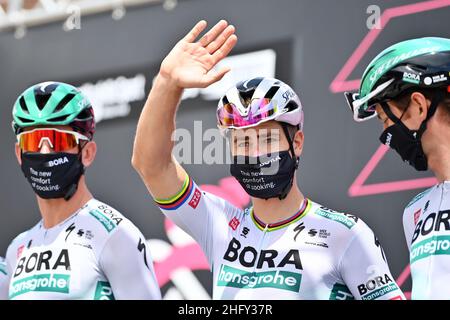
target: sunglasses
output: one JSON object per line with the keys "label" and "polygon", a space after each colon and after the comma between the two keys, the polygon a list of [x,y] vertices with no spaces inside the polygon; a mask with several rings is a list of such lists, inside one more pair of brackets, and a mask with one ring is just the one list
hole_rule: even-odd
{"label": "sunglasses", "polygon": [[351,110],[354,116],[354,121],[360,122],[368,120],[377,116],[375,109],[376,109],[376,103],[368,106],[369,107],[364,108],[364,105],[368,103],[371,99],[375,97],[384,90],[392,83],[396,80],[393,78],[380,85],[364,97],[360,98],[358,93],[346,92],[344,93],[347,103]]}
{"label": "sunglasses", "polygon": [[73,148],[79,144],[80,140],[89,141],[89,138],[80,134],[76,132],[52,128],[38,128],[33,130],[23,132],[17,135],[17,139],[20,149],[24,152],[39,152],[42,146],[44,141],[47,141],[54,152],[61,152],[66,151]]}
{"label": "sunglasses", "polygon": [[275,117],[280,113],[276,101],[265,98],[261,98],[257,99],[253,99],[248,106],[246,115],[242,116],[236,105],[232,103],[228,103],[222,106],[217,112],[219,126],[223,128],[238,128],[254,126],[262,120],[269,120]]}

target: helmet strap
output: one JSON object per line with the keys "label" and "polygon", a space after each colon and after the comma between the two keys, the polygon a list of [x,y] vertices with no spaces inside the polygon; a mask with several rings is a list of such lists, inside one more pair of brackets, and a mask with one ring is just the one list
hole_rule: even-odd
{"label": "helmet strap", "polygon": [[[292,139],[289,133],[288,127],[286,123],[280,122],[281,125],[285,134],[289,144],[289,148],[292,154],[293,159],[295,157],[295,166],[293,170],[294,172],[298,169],[299,163],[299,157],[296,157],[295,156]],[[294,176],[294,174],[293,174],[290,182],[284,189],[278,197],[281,200],[285,199],[290,191],[293,184]]]}
{"label": "helmet strap", "polygon": [[[289,148],[291,152],[293,159],[294,157],[296,158],[296,162],[295,169],[298,169],[299,163],[299,157],[296,157],[295,155],[293,143],[292,137],[290,135],[287,123],[281,122],[280,123],[287,139],[288,140]],[[297,128],[299,129],[299,127],[297,124]]]}
{"label": "helmet strap", "polygon": [[[65,195],[63,199],[67,201],[70,200],[72,197],[76,192],[78,188],[79,178],[78,181],[77,181],[70,186]],[[79,160],[82,166],[82,171],[81,175],[84,175],[85,173],[86,168],[85,167],[82,163],[82,151],[84,147],[85,146],[81,147],[79,144],[78,147],[79,151],[78,154]]]}
{"label": "helmet strap", "polygon": [[[439,104],[443,101],[444,97],[444,92],[439,90],[433,97],[428,111],[426,119],[422,122],[417,132],[416,138],[420,141],[421,137],[426,129],[426,124],[428,121],[435,113]],[[381,102],[380,104],[383,110],[386,114],[390,120],[399,125],[406,131],[412,131],[408,128],[407,128],[401,120],[401,118],[406,111],[406,109],[400,118],[396,117],[392,112],[389,107],[389,105],[385,102]]]}

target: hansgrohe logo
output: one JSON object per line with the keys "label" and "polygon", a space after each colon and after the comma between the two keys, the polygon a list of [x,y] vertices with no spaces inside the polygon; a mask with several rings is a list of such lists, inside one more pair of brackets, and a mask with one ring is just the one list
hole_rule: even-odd
{"label": "hansgrohe logo", "polygon": [[439,236],[437,237],[433,237],[420,242],[412,246],[410,256],[410,262],[413,263],[421,259],[426,258],[432,255],[450,255],[450,236]]}
{"label": "hansgrohe logo", "polygon": [[297,273],[277,270],[276,271],[256,272],[249,272],[224,265],[222,265],[219,274],[217,285],[220,286],[233,287],[243,289],[270,288],[274,288],[296,292],[299,292],[300,288],[302,274]]}
{"label": "hansgrohe logo", "polygon": [[39,275],[36,275],[19,280],[14,282],[11,286],[10,299],[22,294],[35,291],[46,292],[69,293],[70,275],[56,274],[43,274]]}
{"label": "hansgrohe logo", "polygon": [[379,289],[362,296],[361,299],[364,300],[374,300],[393,291],[398,290],[397,284],[391,283]]}
{"label": "hansgrohe logo", "polygon": [[110,232],[117,226],[111,220],[98,210],[94,209],[94,210],[89,211],[90,216],[91,215],[101,223],[105,228],[108,232]]}
{"label": "hansgrohe logo", "polygon": [[348,228],[351,229],[356,223],[355,218],[350,218],[344,214],[335,213],[327,211],[322,209],[319,209],[314,213],[328,219],[333,220],[344,225]]}

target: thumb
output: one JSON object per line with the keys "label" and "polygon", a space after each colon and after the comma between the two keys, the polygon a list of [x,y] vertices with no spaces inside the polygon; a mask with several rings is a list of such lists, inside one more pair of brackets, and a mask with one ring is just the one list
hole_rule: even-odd
{"label": "thumb", "polygon": [[203,86],[206,87],[214,83],[219,81],[224,77],[226,73],[227,73],[232,69],[229,67],[224,67],[218,71],[214,71],[212,70],[206,74],[203,80]]}

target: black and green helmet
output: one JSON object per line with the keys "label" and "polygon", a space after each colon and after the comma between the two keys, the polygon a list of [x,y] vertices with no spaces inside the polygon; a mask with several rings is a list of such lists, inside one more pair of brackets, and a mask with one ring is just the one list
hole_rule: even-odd
{"label": "black and green helmet", "polygon": [[450,39],[434,37],[427,37],[403,41],[391,46],[384,50],[373,59],[366,69],[362,77],[359,92],[355,93],[347,92],[345,94],[348,103],[354,115],[355,121],[363,121],[376,116],[375,105],[380,102],[390,100],[396,97],[401,93],[410,88],[446,88],[450,91]]}
{"label": "black and green helmet", "polygon": [[95,122],[93,109],[88,99],[75,87],[65,83],[59,82],[44,82],[32,86],[25,90],[17,99],[14,105],[12,113],[13,119],[12,124],[15,134],[20,133],[24,128],[38,126],[49,126],[66,125],[70,126],[76,131],[92,139],[95,132]]}

